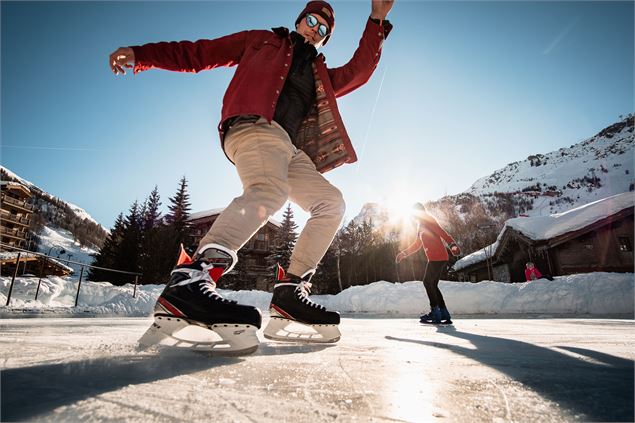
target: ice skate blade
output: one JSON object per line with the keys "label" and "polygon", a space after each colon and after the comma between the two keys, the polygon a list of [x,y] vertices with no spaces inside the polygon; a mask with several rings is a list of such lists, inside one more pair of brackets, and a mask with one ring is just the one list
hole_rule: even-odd
{"label": "ice skate blade", "polygon": [[452,326],[453,324],[454,323],[450,321],[448,322],[438,322],[440,323],[425,321],[420,321],[419,323],[423,325],[430,326]]}
{"label": "ice skate blade", "polygon": [[[337,325],[321,324],[310,325],[288,319],[275,317],[271,317],[267,326],[264,330],[264,337],[271,340],[290,342],[321,343],[335,343],[340,339],[341,334]],[[311,330],[310,333],[307,329]]]}
{"label": "ice skate blade", "polygon": [[234,356],[250,354],[257,350],[259,343],[256,327],[248,324],[220,324],[207,325],[203,323],[172,316],[157,315],[153,324],[138,341],[139,349],[146,349],[154,346],[183,348],[194,351],[208,353],[212,356]]}

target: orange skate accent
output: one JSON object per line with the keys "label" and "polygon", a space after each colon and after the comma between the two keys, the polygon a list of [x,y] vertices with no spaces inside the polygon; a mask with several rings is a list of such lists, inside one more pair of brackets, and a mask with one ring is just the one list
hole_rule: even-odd
{"label": "orange skate accent", "polygon": [[193,262],[192,258],[188,255],[183,246],[181,243],[180,248],[180,252],[179,257],[177,261],[177,266],[179,265],[186,264],[190,264]]}

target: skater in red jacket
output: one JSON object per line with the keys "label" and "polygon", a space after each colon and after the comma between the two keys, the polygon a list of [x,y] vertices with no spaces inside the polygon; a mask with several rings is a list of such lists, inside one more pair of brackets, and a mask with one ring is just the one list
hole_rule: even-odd
{"label": "skater in red jacket", "polygon": [[[203,326],[217,333],[223,340],[216,344],[196,346],[234,353],[248,353],[259,346],[256,331],[262,323],[259,309],[223,299],[216,290],[216,281],[236,265],[238,251],[289,199],[312,214],[295,245],[286,274],[280,272],[270,306],[271,319],[264,333],[265,337],[286,340],[318,342],[336,342],[339,338],[340,313],[327,310],[309,299],[310,278],[331,243],[343,217],[345,206],[341,192],[324,178],[323,173],[343,164],[356,161],[356,156],[338,111],[336,98],[348,94],[368,81],[380,60],[383,43],[393,26],[385,19],[395,0],[371,0],[371,11],[358,47],[350,61],[341,67],[327,68],[324,56],[316,51],[333,37],[336,22],[333,8],[326,1],[309,1],[297,17],[294,32],[282,27],[265,30],[244,31],[214,39],[174,42],[162,42],[119,48],[109,56],[109,65],[115,74],[125,73],[125,68],[132,68],[135,74],[154,68],[180,72],[198,72],[219,67],[237,67],[223,99],[222,115],[218,128],[222,147],[227,158],[234,164],[243,185],[243,193],[229,204],[200,242],[193,259],[183,255],[155,307],[155,324],[142,341],[148,344],[170,337],[187,324]],[[292,332],[293,323],[303,324],[310,334]]]}
{"label": "skater in red jacket", "polygon": [[421,322],[434,324],[445,323],[452,323],[451,318],[446,306],[442,295],[438,287],[440,276],[447,265],[449,256],[447,252],[446,245],[450,248],[451,253],[455,256],[460,255],[460,250],[455,241],[446,231],[442,229],[435,218],[427,212],[426,208],[420,203],[416,203],[413,207],[415,219],[417,223],[417,240],[395,257],[397,263],[423,248],[428,261],[423,282],[430,302],[431,312],[420,317]]}

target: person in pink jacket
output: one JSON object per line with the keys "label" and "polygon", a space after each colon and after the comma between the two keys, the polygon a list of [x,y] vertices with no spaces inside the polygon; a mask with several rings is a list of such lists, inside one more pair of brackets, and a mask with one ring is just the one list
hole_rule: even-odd
{"label": "person in pink jacket", "polygon": [[451,253],[456,256],[460,254],[460,250],[452,236],[447,233],[421,203],[416,203],[413,207],[414,217],[417,222],[417,238],[411,245],[396,256],[396,263],[400,262],[405,258],[423,249],[428,261],[423,282],[430,302],[431,312],[420,317],[421,323],[437,324],[442,323],[452,324],[451,318],[438,285],[440,277],[447,265],[448,257],[446,245],[450,248]]}
{"label": "person in pink jacket", "polygon": [[531,281],[539,279],[541,279],[543,276],[539,270],[535,266],[533,262],[527,262],[525,271],[526,281]]}

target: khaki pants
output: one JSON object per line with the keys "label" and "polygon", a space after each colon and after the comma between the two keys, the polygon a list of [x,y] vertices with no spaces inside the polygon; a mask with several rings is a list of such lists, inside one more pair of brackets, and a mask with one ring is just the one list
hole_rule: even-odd
{"label": "khaki pants", "polygon": [[297,240],[287,272],[299,276],[316,268],[331,243],[344,215],[345,205],[341,192],[324,178],[307,155],[293,145],[286,131],[276,122],[269,123],[261,117],[257,122],[239,124],[231,128],[226,135],[224,147],[227,155],[234,162],[243,186],[243,194],[233,200],[218,218],[199,244],[199,248],[207,244],[216,243],[235,251],[239,250],[275,212],[279,210],[288,199],[297,204],[312,215]]}

